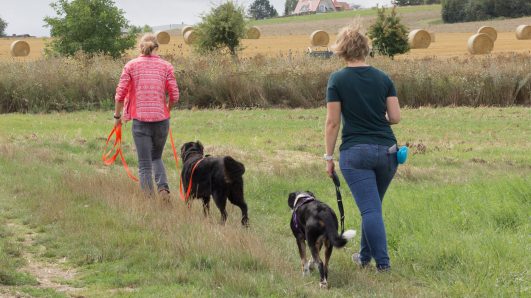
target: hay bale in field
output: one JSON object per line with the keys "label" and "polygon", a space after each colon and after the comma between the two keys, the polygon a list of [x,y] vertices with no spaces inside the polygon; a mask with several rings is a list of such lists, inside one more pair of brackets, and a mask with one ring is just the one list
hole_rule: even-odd
{"label": "hay bale in field", "polygon": [[484,26],[480,28],[479,29],[477,33],[484,33],[488,35],[492,40],[494,43],[497,39],[497,32],[495,28],[488,26]]}
{"label": "hay bale in field", "polygon": [[159,44],[169,44],[171,38],[169,33],[164,31],[160,31],[156,33],[156,37]]}
{"label": "hay bale in field", "polygon": [[410,46],[411,49],[423,49],[428,48],[431,43],[431,36],[429,32],[423,29],[418,29],[411,31],[408,36],[408,42]]}
{"label": "hay bale in field", "polygon": [[328,33],[322,30],[317,30],[312,33],[310,37],[311,43],[311,45],[315,47],[320,46],[324,46],[322,47],[328,46],[329,42],[330,42],[330,38]]}
{"label": "hay bale in field", "polygon": [[190,30],[185,33],[184,38],[185,43],[189,45],[195,43],[197,40],[197,34],[194,30]]}
{"label": "hay bale in field", "polygon": [[184,38],[184,36],[187,32],[192,30],[194,29],[193,26],[186,26],[182,28],[181,33],[182,31],[182,35]]}
{"label": "hay bale in field", "polygon": [[11,44],[10,52],[12,57],[24,57],[29,55],[30,51],[30,46],[28,42],[20,40],[17,40]]}
{"label": "hay bale in field", "polygon": [[516,32],[516,36],[518,40],[527,40],[531,39],[531,25],[521,25],[517,27]]}
{"label": "hay bale in field", "polygon": [[492,51],[494,46],[494,42],[490,36],[488,34],[484,33],[479,33],[470,37],[468,41],[468,49],[469,53],[474,55],[479,54],[488,54]]}
{"label": "hay bale in field", "polygon": [[246,37],[248,39],[259,39],[261,36],[261,31],[259,27],[254,26],[252,27],[251,27],[247,30]]}
{"label": "hay bale in field", "polygon": [[430,31],[429,34],[430,32],[431,43],[432,43],[436,42],[436,36],[435,32]]}

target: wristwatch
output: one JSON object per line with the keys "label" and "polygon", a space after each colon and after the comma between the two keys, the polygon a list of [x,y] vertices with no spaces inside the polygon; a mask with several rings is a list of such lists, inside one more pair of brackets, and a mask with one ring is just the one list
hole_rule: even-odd
{"label": "wristwatch", "polygon": [[121,118],[121,115],[118,115],[114,114],[113,117],[115,117],[113,118],[117,120]]}
{"label": "wristwatch", "polygon": [[332,161],[334,159],[333,156],[334,155],[330,155],[324,154],[323,159],[326,161]]}

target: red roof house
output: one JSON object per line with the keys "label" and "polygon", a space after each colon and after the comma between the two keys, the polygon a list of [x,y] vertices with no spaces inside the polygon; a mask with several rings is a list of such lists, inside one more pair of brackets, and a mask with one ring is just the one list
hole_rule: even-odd
{"label": "red roof house", "polygon": [[320,12],[325,12],[336,11],[335,5],[335,1],[331,0],[299,0],[295,9],[293,13],[296,14],[315,12],[315,13]]}

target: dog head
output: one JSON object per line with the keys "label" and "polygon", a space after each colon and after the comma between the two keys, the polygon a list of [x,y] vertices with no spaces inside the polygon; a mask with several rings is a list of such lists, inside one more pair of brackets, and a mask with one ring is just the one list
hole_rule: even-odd
{"label": "dog head", "polygon": [[315,198],[315,196],[312,192],[308,191],[301,192],[297,191],[298,192],[293,192],[289,194],[288,199],[288,206],[292,209],[294,209],[297,198],[304,197],[310,197]]}
{"label": "dog head", "polygon": [[182,145],[180,152],[181,159],[184,161],[192,154],[199,154],[203,155],[204,153],[204,148],[201,142],[197,141],[198,142],[189,142]]}

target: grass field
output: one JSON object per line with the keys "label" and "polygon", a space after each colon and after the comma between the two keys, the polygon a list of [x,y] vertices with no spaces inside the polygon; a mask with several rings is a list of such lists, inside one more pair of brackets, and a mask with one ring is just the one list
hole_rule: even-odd
{"label": "grass field", "polygon": [[[205,220],[197,203],[189,210],[177,199],[171,207],[143,198],[134,183],[128,180],[121,166],[106,167],[100,162],[101,148],[112,123],[111,112],[34,115],[0,115],[0,250],[0,297],[57,297],[74,296],[97,297],[231,297],[260,296],[315,297],[324,294],[318,287],[318,274],[303,278],[300,274],[295,242],[289,229],[290,213],[286,202],[289,191],[309,189],[336,209],[333,186],[324,173],[322,135],[325,110],[234,110],[174,111],[172,126],[178,143],[199,139],[205,144],[207,153],[216,155],[229,154],[246,163],[246,196],[250,209],[251,229],[240,228],[237,208],[230,207],[228,224],[220,227],[217,209]],[[400,143],[408,143],[412,153],[407,164],[401,167],[386,197],[384,208],[393,271],[388,275],[357,269],[349,260],[359,244],[359,238],[342,250],[335,250],[331,261],[328,296],[397,297],[429,296],[472,297],[528,297],[530,293],[529,215],[531,210],[530,108],[423,108],[403,111],[403,122],[394,128]],[[347,228],[358,228],[360,218],[348,189],[343,185]],[[169,151],[164,155],[174,191],[177,186],[177,175]],[[127,161],[135,169],[134,149],[129,132],[125,135]]]}

